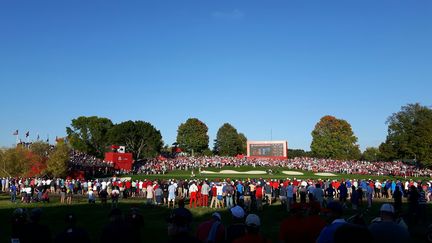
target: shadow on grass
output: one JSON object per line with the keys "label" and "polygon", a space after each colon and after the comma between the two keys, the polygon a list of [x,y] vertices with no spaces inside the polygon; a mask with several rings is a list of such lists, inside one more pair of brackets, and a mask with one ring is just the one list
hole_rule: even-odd
{"label": "shadow on grass", "polygon": [[[91,238],[92,242],[100,242],[101,235],[103,227],[108,223],[111,206],[110,202],[104,206],[99,202],[91,205],[87,203],[85,197],[75,197],[72,205],[61,205],[57,197],[53,197],[51,203],[14,204],[9,201],[9,197],[3,193],[0,197],[0,242],[10,242],[11,226],[11,220],[13,211],[17,208],[25,208],[29,211],[34,208],[41,208],[43,212],[41,220],[41,224],[47,225],[50,229],[54,237],[65,229],[66,225],[64,219],[67,213],[74,213],[77,219],[77,226],[87,230]],[[120,200],[119,207],[125,215],[129,213],[131,208],[139,208],[144,220],[144,224],[139,233],[143,242],[165,242],[168,240],[166,219],[173,210],[166,207],[151,207],[145,206],[144,199],[127,199],[125,200]],[[272,206],[266,206],[263,211],[256,213],[260,216],[262,224],[261,231],[266,238],[270,239],[274,242],[278,242],[279,228],[281,223],[289,214],[282,209],[280,203]],[[220,210],[205,208],[197,208],[191,210],[193,215],[192,234],[196,233],[197,226],[202,222],[208,220],[213,212],[217,211],[221,213],[224,226],[231,224],[231,217],[229,211],[225,209]],[[426,224],[422,226],[416,226],[411,229],[414,243],[423,241]],[[365,216],[366,222],[369,222],[378,215],[381,204],[388,201],[381,201],[375,203]],[[346,217],[351,216],[354,212],[351,210],[347,210]],[[432,210],[429,204],[427,213],[429,216]],[[185,206],[189,209],[188,205]]]}

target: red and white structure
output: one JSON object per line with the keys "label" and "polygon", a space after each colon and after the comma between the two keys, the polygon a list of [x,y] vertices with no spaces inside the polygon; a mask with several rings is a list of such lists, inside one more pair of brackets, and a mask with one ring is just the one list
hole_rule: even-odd
{"label": "red and white structure", "polygon": [[132,170],[132,165],[134,161],[133,158],[133,154],[131,153],[126,153],[125,150],[125,146],[121,146],[113,145],[111,146],[112,152],[109,152],[105,153],[105,161],[114,163],[113,164],[115,169],[121,169],[129,171]]}

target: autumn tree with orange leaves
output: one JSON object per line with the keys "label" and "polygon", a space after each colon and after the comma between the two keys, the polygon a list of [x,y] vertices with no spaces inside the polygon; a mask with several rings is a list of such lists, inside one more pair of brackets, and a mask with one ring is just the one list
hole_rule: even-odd
{"label": "autumn tree with orange leaves", "polygon": [[311,150],[314,156],[322,158],[343,159],[359,159],[361,155],[359,147],[357,143],[357,138],[354,134],[352,130],[351,125],[346,121],[342,119],[338,119],[335,117],[327,115],[321,118],[319,122],[316,124],[312,134],[313,139],[311,145]]}

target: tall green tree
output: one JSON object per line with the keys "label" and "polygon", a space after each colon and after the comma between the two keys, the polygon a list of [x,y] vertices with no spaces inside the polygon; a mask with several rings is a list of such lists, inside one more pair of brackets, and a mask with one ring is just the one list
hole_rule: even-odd
{"label": "tall green tree", "polygon": [[379,149],[375,147],[367,147],[363,153],[362,155],[362,159],[366,161],[377,161],[381,159],[381,155]]}
{"label": "tall green tree", "polygon": [[69,154],[70,150],[66,143],[62,140],[57,143],[57,144],[54,150],[51,154],[47,162],[47,167],[45,171],[46,174],[56,177],[65,177],[68,169]]}
{"label": "tall green tree", "polygon": [[359,147],[356,143],[357,143],[357,138],[354,134],[352,130],[351,125],[346,121],[342,119],[338,119],[332,116],[323,116],[320,120],[316,125],[312,133],[312,137],[311,150],[314,155],[318,157],[324,158],[343,159],[359,159],[361,155]]}
{"label": "tall green tree", "polygon": [[68,137],[69,142],[74,149],[102,158],[107,150],[109,144],[107,134],[113,125],[110,119],[95,116],[87,117],[82,116],[72,120],[71,127],[67,127],[66,130]]}
{"label": "tall green tree", "polygon": [[288,157],[292,158],[301,157],[311,157],[311,152],[309,151],[305,151],[301,149],[288,149]]}
{"label": "tall green tree", "polygon": [[387,119],[388,129],[388,134],[385,142],[379,147],[387,159],[398,159],[415,160],[426,166],[432,166],[432,109],[421,105],[419,103],[404,105],[399,112],[393,114]]}
{"label": "tall green tree", "polygon": [[147,122],[141,121],[127,121],[115,125],[111,128],[108,134],[109,139],[110,143],[120,145],[125,145],[128,152],[132,152],[135,159],[149,158],[157,156],[161,151],[163,144],[162,137],[160,131],[156,129],[153,125]]}
{"label": "tall green tree", "polygon": [[181,124],[178,128],[177,133],[177,142],[180,148],[190,153],[196,153],[200,154],[204,151],[208,149],[209,140],[209,136],[207,135],[208,129],[207,125],[198,119],[196,118],[189,118],[186,122]]}
{"label": "tall green tree", "polygon": [[240,143],[239,154],[246,154],[247,152],[247,138],[243,133],[239,133],[238,135],[239,143]]}
{"label": "tall green tree", "polygon": [[227,123],[224,123],[219,129],[217,133],[217,135],[214,146],[214,152],[219,155],[224,156],[234,156],[240,153],[242,149],[242,146],[240,138],[238,133],[236,129],[231,124]]}
{"label": "tall green tree", "polygon": [[11,175],[7,173],[6,168],[6,160],[5,162],[4,157],[5,149],[1,148],[0,149],[0,177],[7,177],[11,176]]}

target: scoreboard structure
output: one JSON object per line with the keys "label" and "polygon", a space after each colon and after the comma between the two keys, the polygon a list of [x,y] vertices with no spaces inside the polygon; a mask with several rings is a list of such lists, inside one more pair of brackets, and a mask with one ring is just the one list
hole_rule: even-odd
{"label": "scoreboard structure", "polygon": [[287,157],[287,151],[288,147],[287,145],[287,141],[247,141],[247,157],[250,158],[265,158],[282,159],[286,159]]}

